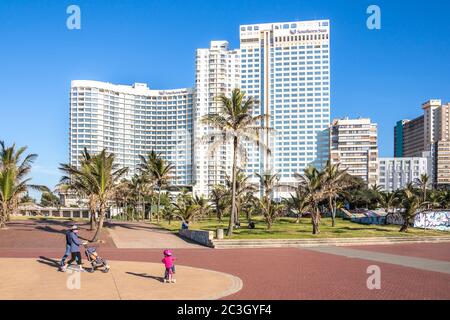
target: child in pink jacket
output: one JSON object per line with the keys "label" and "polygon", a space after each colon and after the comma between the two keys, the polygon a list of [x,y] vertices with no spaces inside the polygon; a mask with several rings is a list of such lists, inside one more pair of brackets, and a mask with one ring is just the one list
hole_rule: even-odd
{"label": "child in pink jacket", "polygon": [[175,272],[175,267],[174,263],[175,259],[172,255],[172,252],[169,250],[164,250],[163,255],[164,253],[164,258],[162,262],[165,266],[165,271],[164,282],[175,283],[176,283],[176,280],[174,276]]}

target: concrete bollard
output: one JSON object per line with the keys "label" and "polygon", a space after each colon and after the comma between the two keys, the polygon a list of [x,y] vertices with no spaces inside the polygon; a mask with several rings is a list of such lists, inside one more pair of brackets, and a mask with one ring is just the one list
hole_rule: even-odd
{"label": "concrete bollard", "polygon": [[223,239],[224,237],[224,230],[222,229],[217,229],[216,234],[216,238],[219,239]]}

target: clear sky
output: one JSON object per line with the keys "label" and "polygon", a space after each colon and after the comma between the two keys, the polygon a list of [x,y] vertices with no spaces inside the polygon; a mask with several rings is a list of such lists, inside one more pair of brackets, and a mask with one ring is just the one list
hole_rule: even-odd
{"label": "clear sky", "polygon": [[[301,20],[331,19],[331,105],[332,117],[369,117],[378,124],[380,156],[393,156],[393,127],[397,120],[417,117],[421,112],[420,104],[431,98],[438,98],[450,102],[450,0],[409,1],[397,0],[382,1],[378,0],[210,0],[200,1],[178,0],[126,0],[65,1],[61,0],[0,0],[0,139],[8,144],[27,145],[30,152],[40,154],[32,172],[33,182],[53,187],[59,180],[58,164],[68,160],[69,91],[71,79],[90,79],[122,84],[145,82],[152,88],[163,89],[194,86],[194,53],[196,48],[208,47],[211,40],[228,40],[234,48],[239,46],[239,24]],[[81,30],[68,30],[66,26],[67,6],[75,4],[81,8]],[[375,3],[381,8],[381,30],[368,30],[366,8]]]}

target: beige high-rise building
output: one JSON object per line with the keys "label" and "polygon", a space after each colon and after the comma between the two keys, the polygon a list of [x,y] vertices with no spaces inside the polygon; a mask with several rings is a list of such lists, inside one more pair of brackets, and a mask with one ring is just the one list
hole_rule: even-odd
{"label": "beige high-rise building", "polygon": [[434,167],[435,182],[436,186],[450,186],[450,118],[449,114],[450,110],[450,103],[442,104],[440,100],[435,100],[439,106],[433,110],[433,118],[434,140],[432,141],[433,145],[434,163],[435,169]]}
{"label": "beige high-rise building", "polygon": [[346,169],[349,174],[360,177],[370,185],[375,185],[378,181],[378,156],[377,133],[377,124],[371,122],[369,118],[350,119],[346,118],[333,120],[330,129],[330,159],[333,164],[339,163],[341,169]]}
{"label": "beige high-rise building", "polygon": [[394,151],[395,157],[411,157],[424,156],[428,157],[431,168],[431,176],[434,185],[438,187],[450,185],[450,103],[444,104],[438,99],[432,99],[422,104],[423,115],[413,120],[404,120],[398,121],[394,129]]}

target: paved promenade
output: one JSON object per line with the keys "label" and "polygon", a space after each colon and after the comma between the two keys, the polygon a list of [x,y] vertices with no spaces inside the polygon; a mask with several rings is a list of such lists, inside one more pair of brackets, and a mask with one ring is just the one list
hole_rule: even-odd
{"label": "paved promenade", "polygon": [[[242,279],[242,289],[221,299],[345,299],[450,299],[450,275],[447,271],[450,260],[450,243],[429,243],[389,245],[335,247],[309,248],[224,249],[218,250],[195,246],[191,248],[189,243],[183,248],[175,248],[174,252],[178,265],[221,272]],[[27,223],[11,226],[9,230],[0,231],[0,257],[29,258],[35,264],[39,257],[60,257],[64,250],[64,235],[54,230],[63,230],[63,226],[55,226],[50,223],[42,229],[43,223]],[[118,248],[114,239],[114,232],[120,229],[114,230],[106,230],[102,238],[106,241],[98,247],[99,254],[112,261],[112,270],[120,270],[119,262],[143,262],[160,264],[162,257],[161,242],[146,243],[155,248]],[[367,286],[368,267],[377,265],[381,272],[381,289],[370,290]],[[161,234],[185,241],[174,235],[162,233],[157,229],[150,228],[142,230],[142,236],[154,239]],[[60,277],[59,273],[46,264],[41,267],[55,277]],[[153,275],[150,266],[141,271],[130,271],[137,273],[146,273],[151,276],[160,275],[160,270]],[[134,277],[145,283],[159,285],[153,278]],[[199,287],[207,285],[202,279],[196,282]],[[178,281],[183,281],[181,274],[178,274]],[[87,232],[82,225],[82,234]],[[187,294],[189,289],[183,289]],[[127,267],[127,271],[134,269]]]}
{"label": "paved promenade", "polygon": [[0,258],[0,284],[0,299],[50,299],[125,300],[129,299],[148,300],[158,300],[162,299],[181,300],[201,299],[200,300],[218,299],[241,290],[242,283],[239,278],[226,274],[208,270],[182,266],[177,266],[177,280],[175,284],[163,282],[163,268],[162,264],[139,262],[109,261],[113,268],[107,273],[97,271],[93,273],[81,272],[69,270],[65,273],[57,272],[57,260],[43,257],[37,259],[15,258]]}

